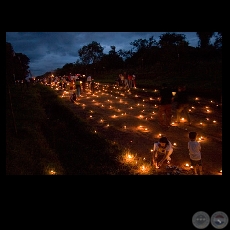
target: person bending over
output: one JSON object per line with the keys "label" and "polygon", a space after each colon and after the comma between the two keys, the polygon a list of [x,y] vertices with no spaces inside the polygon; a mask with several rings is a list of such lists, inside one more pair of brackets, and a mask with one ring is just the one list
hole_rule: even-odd
{"label": "person bending over", "polygon": [[171,157],[170,157],[173,152],[173,147],[171,143],[167,138],[168,137],[161,137],[158,142],[154,143],[153,154],[153,164],[157,167],[161,167],[161,165],[165,162],[163,161],[167,160],[169,164],[171,160]]}

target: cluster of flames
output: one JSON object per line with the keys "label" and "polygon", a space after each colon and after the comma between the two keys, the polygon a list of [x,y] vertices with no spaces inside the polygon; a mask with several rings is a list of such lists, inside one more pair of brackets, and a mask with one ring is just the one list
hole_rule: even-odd
{"label": "cluster of flames", "polygon": [[[137,154],[132,154],[129,149],[125,151],[120,160],[122,164],[127,164],[133,167],[134,174],[152,174],[154,170],[158,169],[157,165],[153,166],[148,162],[147,162],[145,158],[137,157]],[[89,92],[84,97],[89,98],[93,97],[92,102],[105,108],[105,104],[100,104],[102,103],[97,102],[95,98],[99,97],[98,93],[109,95],[106,84],[102,90],[98,90],[93,94]],[[128,111],[133,109],[133,107],[128,107],[126,112],[122,112],[118,109],[111,105],[114,101],[109,99],[104,103],[110,103],[108,109],[112,109],[117,112],[121,112],[120,115],[114,114],[110,117],[118,119],[121,116],[125,116],[129,113]],[[150,117],[146,117],[142,114],[136,117],[140,119],[150,119],[154,118],[152,116],[157,115],[153,110]],[[149,128],[145,126],[141,125],[136,128],[136,130],[144,132],[149,132]],[[63,91],[62,97],[69,97],[71,92],[67,91]],[[138,103],[136,106],[138,107],[142,107],[141,113],[145,112],[144,111],[145,104]],[[128,104],[124,99],[120,99],[116,96],[114,100],[119,99],[119,102],[123,104]],[[210,106],[205,106],[204,110],[205,110],[207,114],[212,112],[209,107]],[[55,175],[58,173],[53,169],[48,173],[51,175]],[[192,168],[189,163],[185,163],[182,165],[186,168]],[[202,136],[198,137],[199,141],[208,141]],[[124,93],[117,91],[117,92],[121,97],[125,97]],[[202,122],[198,123],[202,126],[207,125]],[[74,102],[78,105],[82,104],[78,101]],[[93,118],[93,114],[89,114],[89,118]],[[181,122],[185,122],[185,118],[181,118]],[[100,119],[100,123],[104,123],[104,119]],[[195,109],[195,107],[191,107],[190,112]],[[220,170],[217,175],[222,174],[222,170]],[[127,125],[124,125],[123,128],[128,129]],[[84,108],[87,106],[83,103],[82,106]],[[54,89],[59,90],[59,88],[55,86]],[[217,123],[217,121],[213,119],[213,123]],[[199,98],[195,98],[196,101],[199,101]],[[128,89],[127,93],[129,94],[131,93]],[[173,121],[171,125],[176,125]],[[173,143],[174,147],[176,147],[176,143]],[[115,91],[119,88],[114,87]],[[106,127],[110,126],[107,122]],[[155,100],[150,97],[149,100]],[[209,118],[206,118],[206,121],[209,121]],[[158,134],[159,138],[162,134]],[[156,103],[155,108],[158,107]],[[158,92],[155,89],[154,92]],[[135,97],[139,97],[136,94]],[[215,103],[212,100],[211,103]],[[97,133],[96,129],[94,132]]]}

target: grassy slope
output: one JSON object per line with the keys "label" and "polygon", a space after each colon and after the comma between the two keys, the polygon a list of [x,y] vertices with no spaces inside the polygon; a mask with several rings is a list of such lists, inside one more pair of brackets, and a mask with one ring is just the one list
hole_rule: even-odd
{"label": "grassy slope", "polygon": [[91,131],[89,126],[71,112],[61,101],[53,90],[40,84],[28,87],[28,89],[20,86],[14,86],[6,91],[6,175],[48,175],[52,174],[63,175],[124,175],[129,173],[129,169],[122,166],[117,160],[117,156],[122,153],[118,148]]}

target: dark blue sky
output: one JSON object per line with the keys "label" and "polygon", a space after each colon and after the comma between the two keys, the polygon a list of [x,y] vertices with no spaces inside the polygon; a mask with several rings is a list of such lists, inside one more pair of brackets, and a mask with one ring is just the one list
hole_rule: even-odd
{"label": "dark blue sky", "polygon": [[[24,53],[30,60],[29,66],[33,76],[39,76],[58,68],[62,68],[67,63],[75,63],[78,59],[78,50],[94,41],[98,42],[104,49],[103,51],[106,55],[110,49],[111,51],[111,46],[115,46],[117,51],[121,49],[127,51],[133,47],[129,44],[139,39],[148,39],[152,36],[157,41],[159,40],[159,36],[168,32],[6,32],[6,42],[10,43],[16,53]],[[185,40],[188,41],[190,46],[198,47],[198,38],[195,32],[169,32],[172,33],[176,33],[185,35]]]}

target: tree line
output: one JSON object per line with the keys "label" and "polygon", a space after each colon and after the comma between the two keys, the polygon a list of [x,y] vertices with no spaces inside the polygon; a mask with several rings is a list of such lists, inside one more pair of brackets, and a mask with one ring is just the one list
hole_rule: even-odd
{"label": "tree line", "polygon": [[[52,73],[58,76],[74,74],[99,75],[101,76],[107,74],[112,71],[118,71],[127,70],[144,75],[148,72],[158,74],[172,71],[176,74],[184,74],[186,69],[190,69],[201,63],[222,63],[222,32],[195,32],[199,39],[198,46],[197,48],[190,46],[188,41],[186,41],[186,36],[182,34],[170,33],[168,32],[163,34],[159,37],[159,41],[156,41],[152,35],[149,39],[139,39],[130,43],[132,46],[131,50],[120,50],[116,51],[116,46],[110,46],[111,50],[106,54],[103,53],[104,48],[98,42],[94,41],[78,50],[79,57],[75,63],[67,63],[61,68],[55,69]],[[11,84],[15,82],[15,80],[23,80],[30,74],[29,67],[30,59],[25,54],[19,53],[15,53],[11,44],[6,41],[6,77],[7,83]],[[51,72],[48,72],[41,76],[36,76],[40,78],[49,76]],[[210,41],[213,36],[215,36],[215,40],[212,45]]]}

